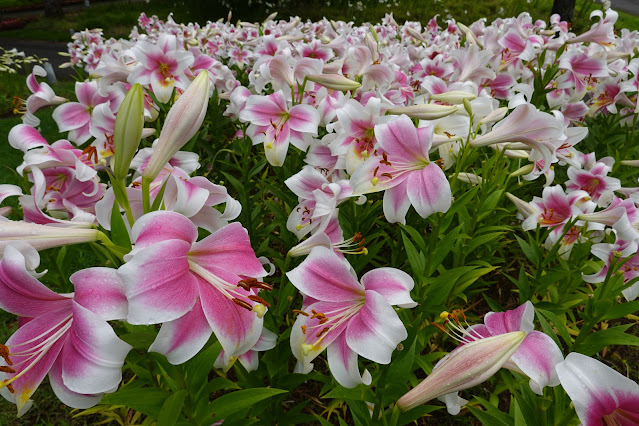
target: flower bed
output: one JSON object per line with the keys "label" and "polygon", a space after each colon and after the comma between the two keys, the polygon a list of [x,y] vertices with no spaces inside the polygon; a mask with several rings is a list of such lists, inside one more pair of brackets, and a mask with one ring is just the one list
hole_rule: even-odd
{"label": "flower bed", "polygon": [[[57,97],[36,66],[26,82],[32,94],[25,102],[23,122],[8,133],[11,146],[24,152],[24,187],[0,184],[0,200],[17,195],[21,210],[3,207],[0,237],[0,307],[22,318],[21,326],[0,349],[0,391],[22,414],[31,407],[33,393],[47,373],[55,394],[67,405],[114,418],[179,423],[274,421],[282,424],[320,422],[406,424],[425,416],[472,415],[484,423],[583,424],[639,422],[636,364],[622,377],[618,353],[636,360],[639,231],[636,124],[639,33],[623,29],[615,35],[616,12],[594,12],[592,29],[576,36],[556,15],[547,23],[521,16],[466,26],[453,20],[397,23],[389,14],[378,24],[267,19],[262,23],[181,24],[143,15],[127,40],[104,39],[99,29],[74,34],[67,63],[88,78],[76,84],[77,102]],[[55,105],[53,117],[65,139],[39,133],[39,109]]]}

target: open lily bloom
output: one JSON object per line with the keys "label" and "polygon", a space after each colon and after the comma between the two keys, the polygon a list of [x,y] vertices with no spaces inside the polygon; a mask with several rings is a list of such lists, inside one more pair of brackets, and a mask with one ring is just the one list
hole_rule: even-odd
{"label": "open lily bloom", "polygon": [[214,332],[228,357],[241,355],[253,348],[261,335],[263,318],[268,303],[257,295],[257,289],[271,289],[268,285],[257,280],[267,274],[251,247],[246,230],[238,223],[229,224],[196,243],[198,229],[188,218],[175,212],[157,211],[145,215],[136,221],[131,232],[136,247],[125,258],[128,262],[117,271],[124,280],[125,290],[129,303],[128,322],[132,324],[151,324],[164,323],[149,351],[163,353],[172,364],[181,364],[199,352]]}
{"label": "open lily bloom", "polygon": [[416,128],[408,116],[402,115],[393,121],[375,126],[375,134],[380,148],[355,170],[351,178],[351,184],[354,196],[385,190],[384,199],[384,212],[388,221],[392,223],[399,222],[405,224],[405,217],[411,204],[424,219],[433,213],[447,211],[453,201],[449,182],[440,167],[429,159],[428,153],[432,145],[432,126]]}
{"label": "open lily bloom", "polygon": [[98,403],[104,393],[115,391],[120,382],[124,360],[131,347],[117,337],[107,320],[120,319],[126,315],[127,303],[122,286],[115,270],[110,268],[91,268],[80,271],[69,277],[76,290],[75,294],[58,294],[50,290],[32,276],[24,255],[14,245],[7,245],[0,263],[0,308],[29,320],[19,328],[0,349],[0,394],[17,405],[18,415],[22,415],[31,405],[30,398],[48,373],[54,392],[63,403],[76,408],[88,408]]}
{"label": "open lily bloom", "polygon": [[578,416],[584,426],[599,426],[608,425],[631,426],[639,424],[639,384],[631,380],[602,363],[590,357],[577,353],[570,353],[565,360],[556,366],[556,370],[562,385],[572,400]]}
{"label": "open lily bloom", "polygon": [[393,268],[377,268],[363,275],[360,283],[351,272],[350,265],[326,247],[314,247],[307,258],[296,268],[286,274],[296,288],[306,295],[303,308],[299,313],[291,334],[291,349],[298,362],[295,372],[308,373],[314,368],[311,361],[324,350],[328,348],[328,363],[334,377],[342,386],[351,388],[361,384],[371,384],[371,377],[367,370],[360,374],[358,364],[358,355],[382,364],[390,363],[391,355],[397,344],[407,337],[406,329],[391,305],[406,307],[417,306],[409,294],[414,285],[412,278],[403,271]]}

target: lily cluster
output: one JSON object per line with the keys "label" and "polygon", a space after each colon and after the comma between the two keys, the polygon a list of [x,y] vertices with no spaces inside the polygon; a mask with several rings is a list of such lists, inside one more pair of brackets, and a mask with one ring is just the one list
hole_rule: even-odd
{"label": "lily cluster", "polygon": [[[399,24],[388,14],[380,24],[360,26],[345,22],[267,19],[262,24],[219,22],[186,25],[143,15],[128,39],[105,40],[100,29],[75,34],[69,46],[70,64],[91,74],[75,85],[76,102],[61,98],[41,79],[45,70],[35,66],[26,83],[33,94],[26,100],[23,121],[8,133],[9,144],[25,154],[17,172],[25,177],[25,188],[0,184],[0,202],[17,195],[21,213],[0,210],[0,307],[20,317],[21,327],[0,349],[0,392],[23,414],[31,405],[30,397],[48,373],[55,394],[68,406],[87,409],[118,387],[130,345],[119,338],[107,321],[161,327],[148,350],[164,355],[170,364],[183,364],[197,355],[214,336],[223,350],[210,364],[227,371],[237,359],[248,371],[258,369],[258,353],[277,346],[279,332],[288,329],[296,373],[308,374],[324,349],[332,376],[346,389],[373,383],[370,370],[360,368],[360,358],[386,365],[409,334],[403,320],[423,300],[414,300],[417,278],[395,267],[377,264],[358,277],[347,255],[368,255],[363,235],[344,232],[340,206],[369,206],[368,199],[382,192],[383,217],[387,223],[406,225],[409,217],[431,219],[452,209],[454,185],[479,184],[488,176],[478,175],[465,159],[476,154],[504,157],[512,164],[524,162],[511,176],[532,180],[545,176],[543,195],[527,202],[510,195],[524,219],[523,230],[548,228],[547,247],[561,246],[560,254],[567,259],[575,242],[593,241],[592,253],[602,261],[601,272],[582,277],[589,283],[602,282],[619,259],[626,284],[622,294],[630,301],[639,295],[639,256],[639,188],[622,186],[612,158],[578,151],[575,146],[587,137],[586,119],[619,115],[624,126],[636,126],[639,83],[639,32],[614,33],[615,11],[592,12],[596,21],[588,32],[575,36],[556,15],[548,25],[525,14],[487,24],[484,19],[467,26],[455,21]],[[530,300],[515,310],[485,314],[484,324],[465,327],[463,314],[456,312],[442,316],[460,345],[434,367],[430,376],[396,403],[405,411],[439,396],[455,415],[467,401],[456,393],[485,381],[504,367],[528,378],[531,391],[543,396],[545,387],[563,385],[584,424],[637,418],[638,386],[593,359],[572,352],[565,358],[555,339],[533,328],[534,308]],[[297,266],[279,271],[302,295],[293,323],[263,326],[272,303],[274,264],[255,253],[247,231],[237,219],[245,208],[224,186],[207,178],[214,164],[202,172],[196,146],[222,135],[207,136],[210,106],[222,111],[235,128],[234,138],[259,148],[275,175],[296,157],[305,163],[280,180],[298,199],[281,231],[288,230],[300,242],[285,247],[282,256],[306,256]],[[109,264],[80,270],[69,277],[75,293],[55,294],[38,279],[39,250],[89,242],[106,253]],[[51,142],[39,130],[38,110],[54,106],[53,117],[64,138]],[[600,372],[602,390],[589,392],[588,369]],[[567,180],[554,185],[558,167],[567,168]]]}

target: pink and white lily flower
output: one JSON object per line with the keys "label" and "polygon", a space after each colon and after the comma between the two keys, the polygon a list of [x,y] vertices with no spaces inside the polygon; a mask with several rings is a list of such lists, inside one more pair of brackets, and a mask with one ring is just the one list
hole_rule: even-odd
{"label": "pink and white lily flower", "polygon": [[305,301],[291,332],[291,349],[298,362],[295,372],[308,373],[313,369],[312,360],[328,348],[328,363],[334,377],[342,386],[351,388],[361,384],[370,385],[371,377],[367,370],[360,374],[357,360],[359,355],[376,362],[386,364],[390,362],[392,353],[398,343],[407,337],[406,329],[391,305],[406,307],[417,306],[409,294],[414,285],[412,278],[403,271],[393,268],[378,268],[363,275],[360,283],[352,273],[349,264],[340,258],[330,249],[323,247],[315,247],[307,258],[296,268],[288,272],[287,276],[293,285],[305,295]]}
{"label": "pink and white lily flower", "polygon": [[245,353],[236,357],[230,357],[222,350],[215,362],[213,367],[227,371],[232,367],[236,360],[240,362],[243,367],[249,372],[257,369],[259,364],[258,353],[272,349],[276,346],[277,340],[277,335],[271,331],[263,327],[262,333],[255,346]]}
{"label": "pink and white lily flower", "polygon": [[53,117],[57,124],[60,132],[64,132],[69,131],[68,139],[77,144],[81,144],[87,141],[91,136],[92,113],[94,108],[101,104],[109,102],[109,108],[113,114],[118,110],[120,104],[124,98],[125,92],[122,85],[115,85],[110,87],[114,88],[105,96],[100,93],[97,81],[76,82],[75,91],[79,102],[71,102],[63,104],[57,107],[53,113]]}
{"label": "pink and white lily flower", "polygon": [[96,405],[104,393],[115,391],[121,379],[124,360],[131,347],[117,337],[107,320],[120,319],[126,315],[127,303],[120,280],[114,268],[90,268],[75,273],[69,278],[75,287],[75,294],[58,294],[50,290],[32,276],[24,256],[16,247],[8,244],[0,261],[0,307],[9,312],[28,319],[0,348],[0,394],[18,407],[18,415],[22,415],[31,405],[30,398],[47,374],[54,392],[62,402],[72,407],[85,409]]}
{"label": "pink and white lily flower", "polygon": [[44,107],[52,105],[58,105],[68,100],[58,96],[56,96],[52,88],[46,83],[39,83],[35,76],[46,77],[47,73],[40,65],[34,65],[32,72],[27,78],[26,85],[32,93],[26,100],[26,113],[22,121],[30,125],[35,126],[39,125],[40,120],[33,114],[38,110]]}
{"label": "pink and white lily flower", "polygon": [[124,257],[128,262],[117,271],[124,281],[125,290],[129,303],[128,322],[132,324],[163,324],[157,338],[148,350],[166,355],[171,364],[181,364],[196,355],[214,332],[228,357],[238,356],[253,348],[261,335],[263,319],[268,303],[256,294],[259,289],[271,289],[270,285],[257,281],[267,274],[251,248],[246,230],[238,223],[229,224],[196,243],[198,234],[197,227],[186,217],[175,212],[157,211],[145,215],[136,221],[130,233],[135,244],[133,251]]}
{"label": "pink and white lily flower", "polygon": [[485,337],[495,336],[516,331],[526,331],[526,336],[520,347],[513,354],[506,363],[504,367],[528,376],[530,380],[529,384],[532,391],[542,396],[544,386],[556,386],[560,383],[555,372],[555,366],[564,359],[560,349],[552,338],[542,332],[534,330],[533,322],[534,316],[534,308],[531,302],[527,302],[515,309],[504,312],[490,312],[484,316],[484,324],[471,327],[470,335],[466,337],[472,339],[475,333]]}
{"label": "pink and white lily flower", "polygon": [[128,80],[131,84],[138,83],[145,85],[151,85],[154,94],[160,103],[167,103],[170,99],[175,86],[185,91],[189,84],[184,72],[194,61],[193,53],[179,48],[177,37],[171,34],[161,34],[156,45],[141,39],[132,50],[136,58],[140,62],[130,74]]}
{"label": "pink and white lily flower", "polygon": [[279,166],[283,165],[288,149],[289,143],[302,150],[306,150],[311,141],[309,136],[316,136],[318,129],[320,118],[318,111],[310,105],[299,104],[289,108],[284,94],[281,90],[267,96],[252,95],[247,99],[245,108],[240,112],[240,119],[245,122],[250,122],[247,132],[254,144],[264,143],[266,158],[272,166]]}
{"label": "pink and white lily flower", "polygon": [[380,191],[384,191],[384,212],[387,220],[392,223],[399,222],[405,224],[405,216],[411,204],[424,219],[433,213],[447,211],[453,201],[449,182],[440,167],[429,159],[429,151],[432,145],[433,128],[429,126],[416,128],[408,116],[402,115],[393,121],[375,126],[375,133],[379,146],[365,162],[357,168],[351,177],[351,184],[354,196]]}
{"label": "pink and white lily flower", "polygon": [[611,425],[630,426],[639,424],[639,384],[633,381],[599,361],[587,356],[573,352],[568,355],[565,360],[557,365],[556,370],[562,386],[571,398],[578,416],[584,426],[596,426]]}

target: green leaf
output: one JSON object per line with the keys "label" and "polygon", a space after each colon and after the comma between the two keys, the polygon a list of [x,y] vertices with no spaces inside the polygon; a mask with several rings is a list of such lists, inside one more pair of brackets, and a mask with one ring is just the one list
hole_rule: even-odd
{"label": "green leaf", "polygon": [[174,393],[166,399],[160,411],[157,426],[172,426],[176,424],[182,410],[187,393],[187,390],[181,390]]}
{"label": "green leaf", "polygon": [[639,311],[639,301],[633,301],[628,303],[618,304],[614,305],[613,307],[606,312],[602,318],[602,320],[606,320],[617,319],[625,316]]}
{"label": "green leaf", "polygon": [[132,388],[126,386],[112,394],[107,394],[101,399],[101,404],[120,405],[124,405],[149,416],[158,419],[164,402],[170,394],[166,391],[156,387]]}
{"label": "green leaf", "polygon": [[413,276],[420,277],[424,275],[425,265],[425,258],[423,253],[417,251],[415,247],[407,236],[406,233],[402,232],[402,237],[404,245],[411,268],[413,272]]}
{"label": "green leaf", "polygon": [[111,216],[111,234],[110,232],[111,241],[116,245],[127,249],[127,252],[131,250],[131,244],[129,235],[123,218],[120,213],[118,201],[114,200],[113,208]]}
{"label": "green leaf", "polygon": [[557,329],[559,334],[566,344],[570,346],[572,340],[567,327],[563,321],[556,315],[552,312],[545,310],[539,309],[535,309],[539,314],[545,317],[552,322]]}
{"label": "green leaf", "polygon": [[525,256],[536,266],[540,263],[541,255],[538,248],[534,248],[529,244],[519,237],[515,236]]}
{"label": "green leaf", "polygon": [[413,422],[432,412],[444,408],[441,406],[421,405],[401,414],[399,418],[398,425],[405,425]]}
{"label": "green leaf", "polygon": [[330,392],[320,397],[324,399],[329,398],[346,399],[353,400],[375,402],[375,396],[372,392],[368,386],[363,385],[359,385],[354,388],[345,388],[339,385],[330,391]]}
{"label": "green leaf", "polygon": [[289,392],[285,390],[270,388],[253,388],[249,389],[241,390],[224,395],[214,400],[209,406],[209,411],[210,415],[214,415],[213,421],[218,421],[227,417],[232,414],[241,410],[246,409],[261,401],[280,394]]}
{"label": "green leaf", "polygon": [[477,408],[467,405],[468,410],[479,420],[486,426],[514,426],[514,420],[509,416],[505,413],[499,412],[499,415],[493,410],[483,411]]}
{"label": "green leaf", "polygon": [[580,345],[572,349],[586,355],[591,356],[605,347],[611,345],[639,346],[639,337],[624,332],[634,324],[626,324],[628,325],[619,326],[598,331],[587,336]]}

